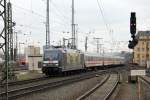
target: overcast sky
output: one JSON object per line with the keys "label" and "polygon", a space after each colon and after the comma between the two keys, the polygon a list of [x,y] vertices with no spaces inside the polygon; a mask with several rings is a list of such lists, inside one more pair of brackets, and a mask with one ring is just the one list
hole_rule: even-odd
{"label": "overcast sky", "polygon": [[[124,50],[128,50],[127,45],[128,45],[127,40],[128,42],[130,38],[129,27],[130,12],[135,10],[137,17],[137,29],[140,30],[149,30],[150,26],[150,12],[150,7],[149,9],[150,0],[99,0],[103,13],[105,20],[105,22],[104,21],[97,3],[97,0],[75,0],[75,22],[78,26],[77,25],[78,37],[78,47],[83,50],[84,50],[84,44],[85,36],[89,35],[89,39],[88,44],[89,42],[88,49],[90,51],[95,51],[96,47],[95,43],[93,39],[94,37],[98,37],[103,38],[104,45],[106,49],[111,49],[113,46],[114,51],[116,51],[116,49]],[[11,1],[13,5],[13,18],[17,25],[16,26],[15,30],[21,32],[21,34],[19,34],[19,40],[20,42],[24,42],[28,41],[29,44],[42,45],[46,44],[45,43],[45,19],[46,11],[46,0],[11,0]],[[61,39],[62,41],[62,37],[70,37],[71,35],[71,0],[51,0],[50,7],[50,21],[51,39],[51,43],[54,44],[58,44]],[[112,45],[106,41],[111,41],[112,39],[115,41],[122,41],[121,43],[117,42],[117,46],[116,43]],[[109,30],[106,27],[105,23],[109,25]],[[30,35],[25,35],[26,38],[23,38],[25,33]],[[109,31],[110,29],[111,30],[111,34],[110,35]],[[90,33],[92,34],[87,34]],[[37,43],[39,42],[40,44]]]}

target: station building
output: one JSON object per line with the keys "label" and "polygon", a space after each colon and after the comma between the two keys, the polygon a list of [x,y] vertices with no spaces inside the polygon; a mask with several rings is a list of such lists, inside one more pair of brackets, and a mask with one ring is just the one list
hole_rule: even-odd
{"label": "station building", "polygon": [[138,40],[138,43],[135,47],[133,51],[133,62],[139,64],[141,66],[145,67],[149,67],[150,65],[150,31],[138,31],[137,35],[136,36]]}

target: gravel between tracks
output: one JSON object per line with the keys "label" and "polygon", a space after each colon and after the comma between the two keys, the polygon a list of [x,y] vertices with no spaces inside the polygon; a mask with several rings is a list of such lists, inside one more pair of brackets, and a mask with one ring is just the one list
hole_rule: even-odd
{"label": "gravel between tracks", "polygon": [[42,92],[35,93],[31,95],[26,96],[16,99],[19,100],[74,100],[82,94],[84,93],[98,83],[102,81],[101,80],[105,77],[107,76],[105,75],[100,75],[102,76],[92,78],[90,79],[85,80],[78,82],[76,82],[72,84],[70,84],[66,86],[64,86],[50,90],[46,90]]}
{"label": "gravel between tracks", "polygon": [[[44,84],[50,82],[55,82],[60,80],[69,79],[73,77],[74,77],[82,75],[87,74],[89,73],[85,73],[77,75],[76,75],[61,77],[56,77],[46,78],[45,80],[32,82],[30,83],[19,85],[9,86],[9,90],[20,89],[18,88],[27,87],[34,85]],[[0,92],[0,93],[4,91],[5,89],[6,88],[0,88],[1,89]]]}
{"label": "gravel between tracks", "polygon": [[[44,84],[48,82],[53,82],[64,79],[69,79],[71,77],[54,77],[56,78],[51,78],[43,80],[42,82],[40,81],[33,82],[25,84],[19,85],[9,86],[9,90],[19,89],[19,88],[32,86],[34,84],[35,85],[42,84],[40,83]],[[2,88],[2,90],[0,92],[4,91],[6,89]]]}
{"label": "gravel between tracks", "polygon": [[117,80],[118,75],[116,74],[111,74],[109,78],[106,82],[107,83],[105,83],[95,91],[83,100],[102,100],[107,96],[105,95],[109,95],[108,94],[111,90],[112,88],[115,84]]}

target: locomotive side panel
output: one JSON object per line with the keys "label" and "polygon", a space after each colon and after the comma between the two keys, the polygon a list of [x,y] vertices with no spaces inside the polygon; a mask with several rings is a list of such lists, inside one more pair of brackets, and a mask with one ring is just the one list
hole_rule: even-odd
{"label": "locomotive side panel", "polygon": [[[63,70],[64,71],[74,70],[83,69],[84,68],[83,65],[83,61],[81,60],[83,60],[80,53],[76,52],[70,53],[72,52],[70,52],[66,54],[66,65],[64,65]],[[82,56],[83,56],[83,55],[82,54]]]}

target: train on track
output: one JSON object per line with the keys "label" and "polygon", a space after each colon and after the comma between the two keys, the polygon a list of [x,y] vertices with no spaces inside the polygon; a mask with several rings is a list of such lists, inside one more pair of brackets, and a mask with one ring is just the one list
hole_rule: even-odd
{"label": "train on track", "polygon": [[69,49],[63,48],[50,48],[48,49],[44,49],[43,63],[42,66],[42,72],[48,76],[51,75],[62,73],[71,72],[71,71],[88,70],[100,69],[105,68],[109,66],[114,66],[123,65],[124,63],[124,59],[122,57],[116,56],[107,56],[99,54],[89,53],[84,53],[78,50]]}

